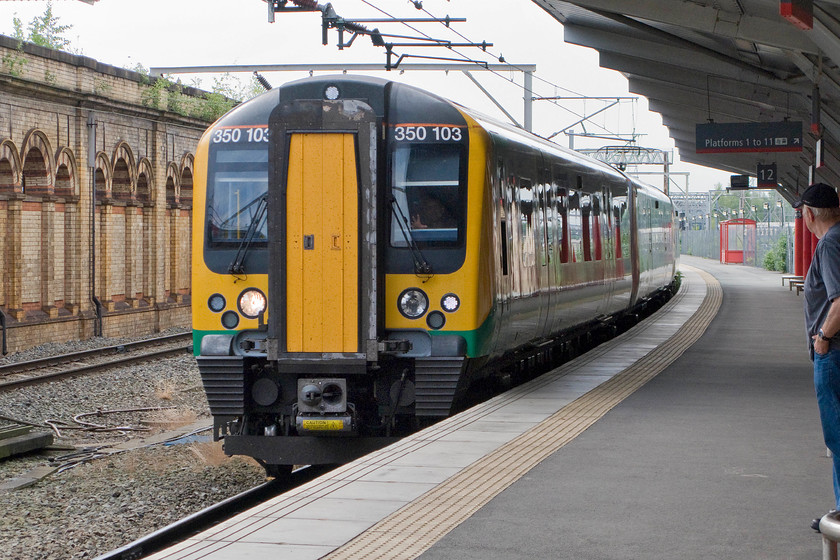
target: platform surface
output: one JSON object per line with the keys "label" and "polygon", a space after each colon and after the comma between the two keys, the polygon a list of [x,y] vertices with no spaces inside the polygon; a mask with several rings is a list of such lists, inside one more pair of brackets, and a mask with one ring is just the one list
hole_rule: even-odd
{"label": "platform surface", "polygon": [[701,339],[678,360],[563,449],[551,456],[423,554],[421,559],[513,559],[517,558],[592,559],[812,559],[821,557],[821,539],[808,526],[811,519],[827,512],[832,507],[831,461],[825,456],[813,386],[812,368],[806,352],[802,298],[780,287],[778,273],[682,256],[682,263],[709,271],[721,282],[724,296],[719,313]]}
{"label": "platform surface", "polygon": [[778,273],[684,257],[684,289],[663,310],[629,332],[546,375],[244,513],[152,558],[185,560],[359,558],[575,558],[818,558],[821,541],[807,524],[831,506],[830,464],[822,443],[803,329],[802,298],[781,287]]}

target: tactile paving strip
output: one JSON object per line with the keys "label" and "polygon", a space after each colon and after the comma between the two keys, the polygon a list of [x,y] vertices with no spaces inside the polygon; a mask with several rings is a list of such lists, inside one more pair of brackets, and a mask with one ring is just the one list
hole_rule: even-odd
{"label": "tactile paving strip", "polygon": [[[543,460],[571,441],[631,394],[670,365],[703,334],[717,313],[722,301],[722,290],[718,281],[708,273],[688,266],[706,282],[706,295],[698,310],[673,336],[634,364],[566,406],[537,426],[471,465],[413,502],[375,525],[358,537],[325,557],[329,559],[404,559],[415,558]],[[607,350],[599,348],[594,351],[587,361],[595,360]],[[679,298],[679,294],[661,311],[665,312]],[[554,375],[565,375],[561,366]]]}

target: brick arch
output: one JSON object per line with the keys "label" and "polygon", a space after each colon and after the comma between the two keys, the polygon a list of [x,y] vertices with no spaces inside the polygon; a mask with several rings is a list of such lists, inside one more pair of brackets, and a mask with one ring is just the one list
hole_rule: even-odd
{"label": "brick arch", "polygon": [[23,191],[28,194],[50,194],[54,191],[55,163],[53,159],[53,151],[46,134],[39,130],[33,129],[25,136],[20,153],[22,161],[22,183]]}
{"label": "brick arch", "polygon": [[137,200],[144,202],[152,202],[154,199],[154,168],[151,161],[146,157],[142,157],[137,164],[137,176],[136,180],[135,193]]}
{"label": "brick arch", "polygon": [[180,172],[177,165],[173,162],[171,162],[167,165],[166,182],[165,186],[166,190],[166,200],[167,204],[176,204],[178,200],[177,197],[177,193],[180,186]]}
{"label": "brick arch", "polygon": [[54,184],[55,188],[55,194],[58,196],[69,197],[78,195],[78,189],[76,173],[76,161],[72,151],[69,148],[63,147],[59,149],[55,159],[56,163],[56,172]]}
{"label": "brick arch", "polygon": [[112,169],[113,173],[111,182],[112,194],[115,199],[126,200],[133,198],[135,196],[136,182],[136,165],[134,156],[132,151],[126,142],[120,142],[115,149],[112,159]]}
{"label": "brick arch", "polygon": [[183,156],[180,167],[180,185],[178,193],[179,197],[178,199],[181,204],[191,205],[193,197],[194,158],[192,154],[187,153]]}
{"label": "brick arch", "polygon": [[94,174],[96,181],[96,196],[98,200],[111,196],[111,183],[113,175],[113,171],[111,167],[111,163],[106,153],[101,151],[96,154],[95,161],[95,169]]}
{"label": "brick arch", "polygon": [[7,139],[0,142],[0,194],[8,194],[16,192],[21,192],[21,171],[22,167],[20,157],[16,146],[11,140]]}

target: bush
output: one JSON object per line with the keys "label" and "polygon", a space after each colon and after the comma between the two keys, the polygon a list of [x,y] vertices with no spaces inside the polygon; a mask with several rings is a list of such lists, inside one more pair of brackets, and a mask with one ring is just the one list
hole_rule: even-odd
{"label": "bush", "polygon": [[763,263],[764,268],[771,271],[779,271],[783,272],[787,270],[787,235],[782,235],[777,241],[774,247],[765,255]]}

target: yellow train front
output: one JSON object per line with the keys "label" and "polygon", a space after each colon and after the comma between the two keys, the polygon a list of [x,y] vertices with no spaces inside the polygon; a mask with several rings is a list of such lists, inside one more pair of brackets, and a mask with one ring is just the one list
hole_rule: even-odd
{"label": "yellow train front", "polygon": [[500,373],[497,366],[526,349],[561,343],[570,333],[629,310],[670,283],[675,267],[673,215],[667,197],[634,183],[614,170],[477,116],[447,101],[413,87],[374,78],[340,76],[301,80],[273,90],[236,108],[211,127],[200,142],[196,157],[193,251],[193,329],[197,359],[214,422],[214,438],[224,438],[226,453],[253,456],[274,474],[293,464],[342,463],[382,446],[421,423],[447,416],[474,381]]}

